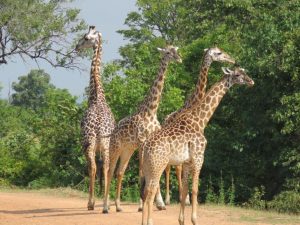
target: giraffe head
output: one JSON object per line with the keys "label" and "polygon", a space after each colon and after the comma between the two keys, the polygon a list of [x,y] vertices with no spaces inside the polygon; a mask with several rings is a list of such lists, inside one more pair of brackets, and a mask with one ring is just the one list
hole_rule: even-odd
{"label": "giraffe head", "polygon": [[217,47],[211,47],[213,48],[205,49],[204,50],[206,55],[210,57],[211,61],[227,62],[233,64],[235,63],[235,60],[228,55],[228,54]]}
{"label": "giraffe head", "polygon": [[181,57],[177,51],[178,51],[178,47],[177,47],[170,45],[168,46],[167,47],[162,49],[163,48],[157,48],[162,54],[163,52],[164,58],[165,56],[168,61],[175,61],[181,63],[182,61]]}
{"label": "giraffe head", "polygon": [[84,34],[83,36],[78,42],[75,48],[76,51],[79,51],[86,48],[95,48],[98,44],[100,40],[101,36],[101,33],[95,30],[95,26],[90,26],[89,29],[88,33]]}
{"label": "giraffe head", "polygon": [[249,86],[253,86],[254,85],[254,81],[246,74],[244,69],[239,67],[237,67],[233,70],[231,70],[228,68],[226,68],[222,67],[223,72],[227,77],[228,75],[229,79],[230,85],[236,84],[240,84],[240,85],[244,84]]}

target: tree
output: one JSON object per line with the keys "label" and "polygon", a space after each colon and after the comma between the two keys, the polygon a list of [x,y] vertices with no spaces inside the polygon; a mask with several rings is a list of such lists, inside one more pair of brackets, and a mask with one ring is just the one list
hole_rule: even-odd
{"label": "tree", "polygon": [[35,109],[45,104],[45,95],[47,90],[55,87],[50,83],[50,75],[46,73],[42,70],[31,70],[29,74],[25,76],[22,76],[18,78],[19,82],[17,83],[13,82],[12,86],[16,93],[12,94],[12,104],[15,105],[22,106],[28,108]]}
{"label": "tree", "polygon": [[29,186],[33,188],[71,185],[79,183],[83,179],[85,172],[85,158],[81,151],[80,138],[80,118],[82,117],[83,109],[82,105],[76,103],[77,99],[66,90],[53,88],[46,88],[40,96],[44,100],[44,104],[34,104],[34,110],[24,105],[18,106],[9,104],[6,100],[0,100],[0,128],[0,178],[13,184],[24,186]]}
{"label": "tree", "polygon": [[78,19],[79,10],[75,9],[65,8],[64,1],[59,1],[53,0],[49,1],[37,0],[0,0],[0,65],[8,63],[16,56],[20,56],[24,61],[28,58],[36,61],[43,60],[55,67],[74,68],[79,68],[76,60],[77,56],[72,49],[72,40],[77,32],[83,30],[86,26],[83,20]]}
{"label": "tree", "polygon": [[[299,190],[299,124],[300,119],[299,106],[300,66],[299,61],[300,35],[299,17],[300,1],[270,1],[266,0],[244,1],[233,0],[227,1],[179,0],[173,1],[147,0],[137,0],[138,11],[129,13],[125,23],[129,28],[119,31],[131,42],[120,49],[122,59],[119,64],[123,69],[119,78],[120,82],[110,83],[111,91],[123,82],[143,85],[144,90],[140,90],[139,95],[144,95],[151,80],[149,76],[155,69],[152,56],[156,46],[172,43],[180,46],[183,57],[183,65],[178,66],[169,72],[177,79],[171,79],[166,82],[166,93],[168,93],[168,83],[180,90],[171,98],[164,96],[159,111],[159,117],[163,118],[167,112],[163,101],[177,98],[182,99],[192,91],[198,74],[203,49],[213,46],[215,43],[233,56],[255,81],[255,86],[251,89],[237,89],[231,92],[223,99],[206,131],[208,142],[205,159],[204,166],[201,172],[203,187],[209,182],[207,178],[211,174],[216,187],[220,171],[223,170],[224,185],[230,185],[232,175],[237,185],[235,191],[237,203],[247,201],[250,197],[252,190],[262,185],[266,188],[264,198],[270,200],[277,194],[286,189],[291,190]],[[219,78],[220,64],[212,64],[209,76],[209,84],[213,83]],[[111,101],[113,106],[118,112],[119,107],[116,102]],[[113,81],[117,78],[111,75]],[[112,97],[122,99],[122,92],[120,97]],[[124,95],[128,93],[127,88]]]}

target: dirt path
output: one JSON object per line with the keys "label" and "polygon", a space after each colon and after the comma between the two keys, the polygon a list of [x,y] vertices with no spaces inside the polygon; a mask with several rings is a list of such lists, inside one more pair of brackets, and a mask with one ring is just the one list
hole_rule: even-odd
{"label": "dirt path", "polygon": [[[104,214],[100,213],[101,208],[99,199],[94,211],[88,211],[86,208],[87,200],[77,197],[60,197],[32,192],[0,192],[0,224],[3,225],[141,225],[141,213],[137,213],[137,204],[123,204],[123,212],[117,214],[113,205],[109,214]],[[287,223],[286,218],[275,218],[277,222],[275,223],[272,216],[271,222],[265,221],[261,222],[261,216],[257,215],[260,219],[253,221],[252,215],[254,211],[235,209],[226,207],[208,206],[199,206],[198,215],[199,224],[204,225],[249,225],[257,224],[262,225],[273,224],[282,224],[280,220],[287,224],[297,224],[293,219],[291,223]],[[154,225],[178,225],[177,221],[179,209],[179,205],[168,206],[166,211],[154,211]],[[192,224],[190,220],[191,211],[191,207],[187,207],[186,214],[186,225]],[[248,217],[252,219],[248,222]]]}

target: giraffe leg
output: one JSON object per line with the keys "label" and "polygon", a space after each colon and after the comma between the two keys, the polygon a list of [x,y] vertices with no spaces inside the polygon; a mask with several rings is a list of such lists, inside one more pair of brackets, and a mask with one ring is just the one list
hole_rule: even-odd
{"label": "giraffe leg", "polygon": [[181,199],[180,204],[180,211],[179,218],[178,220],[180,225],[184,225],[184,218],[185,202],[184,198],[185,199],[188,193],[188,188],[189,181],[188,183],[189,174],[190,170],[189,165],[182,165],[183,168],[182,169],[183,171],[182,176],[183,174],[182,181]]}
{"label": "giraffe leg", "polygon": [[[142,165],[143,160],[142,157],[142,151],[140,147],[139,150],[139,176],[140,184],[140,188],[142,188],[142,178],[144,175],[143,176]],[[139,202],[139,206],[138,211],[139,212],[143,211],[144,203],[142,199],[140,198]]]}
{"label": "giraffe leg", "polygon": [[156,194],[159,182],[159,178],[158,181],[154,182],[152,182],[148,191],[146,203],[147,205],[147,225],[153,225],[152,213],[153,211],[153,203],[155,195]]}
{"label": "giraffe leg", "polygon": [[103,213],[108,213],[109,207],[109,193],[110,189],[111,181],[113,177],[116,165],[120,154],[120,150],[116,148],[115,147],[112,151],[110,148],[110,153],[109,158],[110,158],[109,162],[109,166],[107,178],[107,182],[106,184],[104,200]]}
{"label": "giraffe leg", "polygon": [[192,213],[191,220],[193,224],[193,225],[197,225],[197,209],[198,203],[197,199],[198,193],[198,188],[199,176],[200,170],[197,168],[196,167],[193,171],[192,176]]}
{"label": "giraffe leg", "polygon": [[179,200],[180,203],[182,198],[182,196],[181,198],[182,194],[182,165],[180,165],[175,167],[176,171],[176,174],[178,182]]}
{"label": "giraffe leg", "polygon": [[[182,174],[182,165],[178,165],[180,166],[176,166],[176,174],[178,181],[179,199],[181,203],[182,189],[182,182],[181,178]],[[185,200],[185,204],[187,205],[191,205],[190,204],[189,194],[188,193]]]}
{"label": "giraffe leg", "polygon": [[170,192],[169,188],[170,186],[169,181],[170,183],[170,173],[171,167],[172,166],[168,165],[165,170],[166,177],[165,175],[166,190],[165,203],[167,205],[171,204],[170,203],[170,195],[169,191]]}
{"label": "giraffe leg", "polygon": [[158,186],[155,197],[156,203],[156,208],[160,210],[166,210],[166,207],[164,201],[163,203],[163,199],[161,195],[160,189],[160,185],[158,183]]}
{"label": "giraffe leg", "polygon": [[95,149],[96,145],[95,142],[92,142],[86,150],[86,158],[88,162],[89,180],[89,194],[88,207],[87,205],[88,210],[94,210],[95,201],[94,194],[95,177],[96,173],[96,169],[95,154]]}
{"label": "giraffe leg", "polygon": [[197,218],[197,209],[198,203],[197,199],[198,195],[198,190],[199,178],[200,170],[201,170],[204,159],[204,151],[206,147],[207,142],[205,138],[203,138],[203,139],[199,141],[199,143],[193,146],[192,144],[190,147],[191,151],[198,152],[198,153],[194,159],[194,162],[192,166],[192,211],[191,220],[193,224],[194,225],[198,225]]}
{"label": "giraffe leg", "polygon": [[[158,210],[166,210],[165,204],[161,195],[160,188],[161,187],[158,187],[155,197],[156,202],[156,206]],[[140,180],[143,176],[142,167],[142,151],[139,151],[139,174]],[[138,211],[139,212],[143,211],[143,200],[140,198],[139,206]],[[142,185],[141,182],[140,183],[140,185]]]}
{"label": "giraffe leg", "polygon": [[[108,174],[109,170],[109,140],[105,140],[106,142],[103,149],[103,168],[104,186],[104,197],[109,196]],[[109,208],[108,201],[104,201],[103,207],[104,205],[103,212],[105,208],[106,210],[107,208],[107,212]],[[106,199],[107,198],[103,199],[106,200]]]}
{"label": "giraffe leg", "polygon": [[116,210],[117,212],[121,212],[122,210],[120,204],[120,200],[122,184],[122,180],[126,169],[129,161],[131,157],[134,152],[135,151],[123,151],[120,157],[120,163],[118,168],[117,177],[117,188],[115,204],[116,206]]}
{"label": "giraffe leg", "polygon": [[146,225],[146,223],[147,215],[146,210],[148,206],[149,196],[150,187],[149,186],[149,181],[148,183],[146,179],[145,181],[145,186],[143,190],[141,190],[143,196],[142,207],[142,225]]}

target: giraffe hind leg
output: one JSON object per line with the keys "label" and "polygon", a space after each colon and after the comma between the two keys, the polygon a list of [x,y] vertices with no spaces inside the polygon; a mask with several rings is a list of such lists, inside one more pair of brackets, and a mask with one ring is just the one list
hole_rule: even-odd
{"label": "giraffe hind leg", "polygon": [[170,193],[169,189],[170,183],[169,185],[170,178],[170,174],[171,166],[169,165],[168,164],[165,170],[165,177],[166,191],[165,200],[165,204],[168,205],[170,204],[170,195],[169,191]]}
{"label": "giraffe hind leg", "polygon": [[88,210],[94,210],[95,201],[94,192],[95,179],[96,171],[95,151],[96,144],[95,141],[94,141],[87,146],[85,153],[88,164],[89,178],[89,194],[88,207],[87,205]]}
{"label": "giraffe hind leg", "polygon": [[184,218],[185,204],[185,200],[188,193],[189,185],[188,181],[190,170],[190,169],[189,165],[183,164],[182,167],[183,172],[182,181],[181,199],[180,204],[180,212],[178,220],[180,225],[184,225]]}
{"label": "giraffe hind leg", "polygon": [[117,190],[115,203],[117,212],[121,212],[122,210],[120,203],[121,196],[122,182],[123,177],[126,169],[128,165],[128,163],[131,157],[134,152],[135,151],[126,151],[128,150],[124,151],[123,152],[120,157],[120,163],[117,172]]}
{"label": "giraffe hind leg", "polygon": [[[176,165],[176,174],[178,182],[179,197],[179,201],[181,202],[182,190],[182,182],[181,178],[182,174],[182,165],[178,165],[177,167]],[[188,193],[185,200],[185,204],[187,205],[190,205],[190,201],[189,194]]]}

